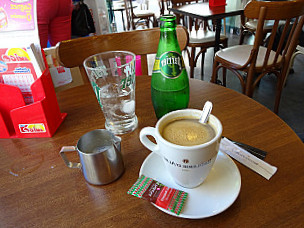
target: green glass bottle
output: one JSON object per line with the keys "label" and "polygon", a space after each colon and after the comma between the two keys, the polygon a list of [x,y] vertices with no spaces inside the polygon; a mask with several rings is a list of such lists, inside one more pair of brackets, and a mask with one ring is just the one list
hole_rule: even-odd
{"label": "green glass bottle", "polygon": [[152,101],[155,113],[158,119],[170,111],[187,108],[189,101],[189,81],[178,42],[176,32],[176,24],[174,15],[163,15],[160,19],[160,37],[158,49],[153,69],[151,83],[151,91]]}

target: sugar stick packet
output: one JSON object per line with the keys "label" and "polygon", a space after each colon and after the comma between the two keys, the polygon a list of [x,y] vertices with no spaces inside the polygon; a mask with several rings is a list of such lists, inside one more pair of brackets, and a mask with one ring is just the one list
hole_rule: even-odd
{"label": "sugar stick packet", "polygon": [[226,138],[224,137],[221,141],[220,145],[220,149],[223,153],[224,152],[230,156],[246,166],[262,176],[268,180],[276,173],[277,169],[277,167],[271,165],[262,160],[240,147],[236,145],[232,142]]}
{"label": "sugar stick packet", "polygon": [[172,188],[170,188],[156,181],[151,178],[141,175],[135,183],[129,190],[127,193],[134,196],[147,200],[155,204],[160,207],[165,209],[178,215],[179,215],[182,209],[188,194],[186,192]]}

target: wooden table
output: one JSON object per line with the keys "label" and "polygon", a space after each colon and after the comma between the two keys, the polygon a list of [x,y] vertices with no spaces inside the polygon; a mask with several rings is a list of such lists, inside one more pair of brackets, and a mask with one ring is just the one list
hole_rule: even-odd
{"label": "wooden table", "polygon": [[233,4],[230,2],[236,0],[227,0],[226,2],[227,4],[223,6],[219,6],[210,8],[208,2],[191,4],[183,5],[176,8],[174,8],[168,9],[171,11],[177,14],[182,14],[190,17],[199,19],[204,20],[216,20],[215,41],[214,53],[216,53],[219,49],[220,42],[221,24],[221,20],[226,17],[234,16],[243,14],[244,8],[242,7],[237,7]]}
{"label": "wooden table", "polygon": [[[62,112],[67,112],[68,116],[52,138],[20,139],[0,139],[0,227],[262,227],[299,227],[303,225],[304,203],[304,145],[297,136],[281,119],[268,109],[251,99],[232,90],[213,84],[194,79],[190,80],[190,107],[200,109],[206,100],[212,101],[214,105],[213,113],[221,120],[224,128],[223,135],[235,140],[255,146],[267,151],[266,162],[278,167],[278,172],[268,181],[236,161],[242,177],[242,184],[240,194],[232,206],[225,211],[213,217],[197,220],[191,220],[174,217],[162,212],[146,201],[131,196],[126,193],[136,180],[142,163],[150,152],[139,142],[139,131],[146,126],[154,126],[157,121],[153,111],[150,95],[150,77],[140,75],[137,79],[136,92],[136,111],[139,122],[138,128],[133,132],[122,136],[122,149],[125,165],[125,172],[119,180],[108,185],[102,186],[94,186],[86,183],[80,170],[67,168],[59,155],[59,151],[62,146],[75,145],[78,138],[86,132],[98,128],[104,128],[104,118],[90,85],[85,85],[57,93],[58,101]],[[78,161],[76,155],[69,159]]]}

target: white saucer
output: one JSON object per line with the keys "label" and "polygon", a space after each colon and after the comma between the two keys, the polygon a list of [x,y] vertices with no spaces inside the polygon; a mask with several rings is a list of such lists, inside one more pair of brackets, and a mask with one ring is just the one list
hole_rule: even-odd
{"label": "white saucer", "polygon": [[167,173],[164,162],[160,156],[152,152],[144,161],[141,167],[139,175],[143,175],[152,178],[169,187],[185,191],[188,195],[184,206],[180,215],[178,215],[152,204],[156,207],[164,212],[174,216],[193,219],[199,219],[209,217],[221,213],[234,203],[239,194],[241,186],[241,178],[240,173],[236,165],[229,156],[219,151],[217,158],[211,171],[206,180],[199,186],[193,189],[188,189],[177,185],[168,173]]}

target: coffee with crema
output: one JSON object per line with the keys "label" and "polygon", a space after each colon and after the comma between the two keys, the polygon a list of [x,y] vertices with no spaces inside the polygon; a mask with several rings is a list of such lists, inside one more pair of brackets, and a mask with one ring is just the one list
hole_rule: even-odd
{"label": "coffee with crema", "polygon": [[203,144],[209,141],[215,137],[215,132],[213,128],[208,124],[202,124],[198,122],[198,119],[184,117],[182,118],[174,119],[165,125],[161,133],[162,137],[166,140],[172,143],[183,146],[191,146]]}

